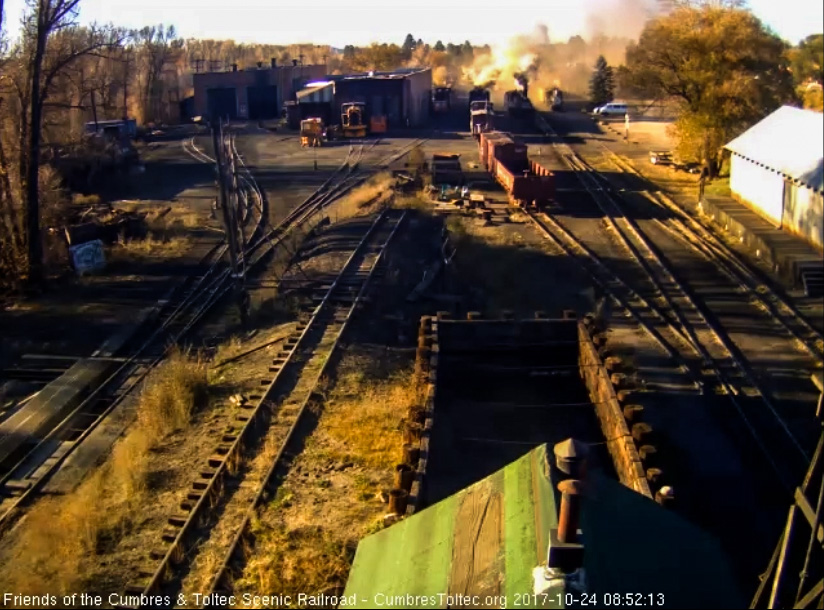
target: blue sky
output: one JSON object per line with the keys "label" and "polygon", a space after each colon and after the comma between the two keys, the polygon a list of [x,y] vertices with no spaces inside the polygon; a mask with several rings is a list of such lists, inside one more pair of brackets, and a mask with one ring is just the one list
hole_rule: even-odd
{"label": "blue sky", "polygon": [[[367,44],[374,41],[401,43],[408,31],[432,44],[438,39],[457,42],[467,39],[477,44],[503,42],[515,34],[530,32],[538,22],[547,24],[551,39],[564,40],[575,33],[590,34],[598,25],[612,34],[627,34],[638,30],[645,9],[655,5],[655,0],[454,0],[443,1],[423,0],[390,3],[385,0],[315,0],[311,2],[276,2],[269,0],[85,0],[81,1],[80,23],[109,22],[128,27],[138,27],[159,23],[174,24],[181,36],[279,44],[310,42],[341,47],[347,44]],[[749,0],[752,11],[780,35],[791,42],[824,30],[824,14],[821,0]],[[14,33],[26,0],[5,0],[5,29]]]}

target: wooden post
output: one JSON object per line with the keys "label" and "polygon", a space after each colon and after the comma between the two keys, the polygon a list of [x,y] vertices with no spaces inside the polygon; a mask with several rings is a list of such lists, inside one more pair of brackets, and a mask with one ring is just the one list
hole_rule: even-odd
{"label": "wooden post", "polygon": [[403,463],[395,466],[395,484],[396,488],[402,489],[408,492],[411,488],[414,478],[415,470],[409,464]]}
{"label": "wooden post", "polygon": [[389,494],[389,508],[390,512],[397,515],[401,515],[405,514],[408,501],[408,492],[403,489],[392,489]]}

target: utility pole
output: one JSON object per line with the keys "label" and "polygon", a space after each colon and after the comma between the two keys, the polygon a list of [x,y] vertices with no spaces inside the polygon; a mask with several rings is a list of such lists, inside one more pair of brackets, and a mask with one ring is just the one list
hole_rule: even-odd
{"label": "utility pole", "polygon": [[248,307],[249,303],[244,284],[244,271],[239,264],[244,253],[239,249],[236,210],[237,198],[236,177],[234,173],[234,158],[228,158],[222,131],[222,126],[220,121],[212,132],[218,176],[220,204],[222,209],[225,230],[229,244],[229,250],[234,295],[238,304],[242,323],[245,328],[248,324]]}
{"label": "utility pole", "polygon": [[98,134],[99,130],[98,117],[96,108],[95,91],[93,88],[90,93],[92,110],[95,127],[95,133]]}
{"label": "utility pole", "polygon": [[127,47],[124,51],[124,57],[123,61],[124,65],[123,92],[123,119],[125,122],[128,118],[128,89],[129,69],[129,65],[131,62],[131,49]]}

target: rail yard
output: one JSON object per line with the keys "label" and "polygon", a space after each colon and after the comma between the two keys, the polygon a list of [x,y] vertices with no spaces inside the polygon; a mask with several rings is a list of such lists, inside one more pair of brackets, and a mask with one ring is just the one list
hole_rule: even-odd
{"label": "rail yard", "polygon": [[[142,314],[118,317],[113,334],[96,350],[85,343],[61,354],[27,353],[25,313],[4,312],[4,326],[22,325],[4,375],[31,383],[31,391],[0,413],[0,591],[38,596],[43,606],[89,607],[81,592],[103,607],[380,607],[391,597],[397,607],[509,607],[520,598],[528,608],[618,604],[605,594],[649,594],[648,606],[739,607],[752,597],[762,604],[768,582],[788,566],[820,580],[821,500],[811,503],[822,483],[821,383],[824,343],[821,295],[777,272],[704,212],[659,184],[622,133],[556,86],[536,97],[524,72],[502,97],[484,87],[434,86],[427,68],[329,79],[309,65],[312,81],[295,88],[286,119],[275,127],[251,116],[262,94],[249,85],[235,106],[216,82],[252,80],[236,68],[230,72],[197,75],[194,96],[211,120],[172,128],[145,149],[186,178],[210,227],[179,261],[161,260],[135,273],[165,278],[129,305]],[[719,580],[717,590],[689,591],[705,560]],[[813,533],[807,553],[788,550],[797,520]],[[272,60],[270,82],[287,82],[300,66],[277,67]],[[182,418],[172,421],[177,393],[187,396]],[[3,607],[27,606],[12,595]]]}

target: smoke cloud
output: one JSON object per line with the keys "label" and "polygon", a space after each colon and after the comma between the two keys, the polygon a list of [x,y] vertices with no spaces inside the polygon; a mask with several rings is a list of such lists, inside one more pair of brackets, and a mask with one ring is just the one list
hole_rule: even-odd
{"label": "smoke cloud", "polygon": [[492,47],[489,53],[476,53],[473,63],[463,68],[462,79],[464,85],[490,88],[497,99],[506,91],[514,89],[523,90],[529,82],[529,91],[537,94],[538,101],[544,101],[544,90],[557,87],[570,92],[582,94],[587,91],[589,76],[598,55],[604,55],[610,65],[623,64],[627,44],[638,37],[646,22],[657,13],[656,0],[599,0],[594,6],[590,4],[585,21],[585,31],[564,41],[553,41],[551,37],[551,24],[538,24],[531,33],[517,36],[511,39],[508,44]]}

